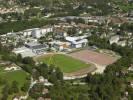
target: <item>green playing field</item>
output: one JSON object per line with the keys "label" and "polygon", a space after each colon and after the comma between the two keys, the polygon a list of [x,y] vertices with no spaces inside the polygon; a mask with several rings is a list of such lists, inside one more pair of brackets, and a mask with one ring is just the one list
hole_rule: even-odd
{"label": "green playing field", "polygon": [[86,64],[85,62],[78,60],[66,55],[60,54],[56,54],[54,55],[50,55],[43,57],[38,58],[39,61],[42,61],[47,64],[51,64],[55,65],[55,66],[60,68],[63,72],[68,73],[74,72],[82,69],[90,66],[90,64]]}

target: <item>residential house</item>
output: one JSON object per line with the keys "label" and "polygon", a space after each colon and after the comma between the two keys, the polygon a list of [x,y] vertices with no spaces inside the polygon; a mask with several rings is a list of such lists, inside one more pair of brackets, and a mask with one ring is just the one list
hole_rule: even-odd
{"label": "residential house", "polygon": [[8,71],[13,70],[20,70],[21,68],[15,64],[14,63],[7,66],[6,67],[4,70]]}
{"label": "residential house", "polygon": [[43,83],[44,81],[45,83],[45,80],[43,76],[39,76],[39,82]]}
{"label": "residential house", "polygon": [[133,0],[127,0],[128,3],[133,3]]}
{"label": "residential house", "polygon": [[49,92],[50,91],[46,88],[44,88],[42,92],[43,96],[44,94],[48,94]]}
{"label": "residential house", "polygon": [[133,71],[133,65],[131,65],[128,69],[128,71]]}
{"label": "residential house", "polygon": [[131,10],[128,14],[129,17],[133,17],[133,10]]}
{"label": "residential house", "polygon": [[117,43],[118,43],[118,42],[120,38],[120,36],[118,35],[114,35],[116,36],[112,36],[109,41],[111,43],[109,44]]}
{"label": "residential house", "polygon": [[126,40],[122,40],[124,41],[120,41],[116,44],[121,46],[123,47],[126,46]]}
{"label": "residential house", "polygon": [[114,24],[119,26],[124,23],[128,21],[126,18],[120,17],[112,17],[108,19],[110,22]]}

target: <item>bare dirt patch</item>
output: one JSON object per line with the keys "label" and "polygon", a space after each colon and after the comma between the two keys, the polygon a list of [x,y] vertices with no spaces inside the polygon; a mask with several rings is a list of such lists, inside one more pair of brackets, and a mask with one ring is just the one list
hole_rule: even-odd
{"label": "bare dirt patch", "polygon": [[71,56],[77,59],[90,63],[90,62],[95,64],[100,65],[106,66],[113,63],[117,60],[117,58],[112,56],[101,53],[96,52],[89,50],[83,50],[81,51],[69,54]]}

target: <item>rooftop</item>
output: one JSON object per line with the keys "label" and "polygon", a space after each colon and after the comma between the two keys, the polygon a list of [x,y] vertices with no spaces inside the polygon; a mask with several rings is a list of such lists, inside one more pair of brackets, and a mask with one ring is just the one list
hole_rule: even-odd
{"label": "rooftop", "polygon": [[75,37],[77,36],[72,37],[68,36],[67,38],[66,36],[66,40],[71,42],[80,40],[84,39],[88,37],[87,35],[83,35],[85,36],[81,36]]}
{"label": "rooftop", "polygon": [[35,42],[32,42],[25,44],[25,46],[30,48],[35,49],[47,48],[47,45],[46,44],[42,44]]}

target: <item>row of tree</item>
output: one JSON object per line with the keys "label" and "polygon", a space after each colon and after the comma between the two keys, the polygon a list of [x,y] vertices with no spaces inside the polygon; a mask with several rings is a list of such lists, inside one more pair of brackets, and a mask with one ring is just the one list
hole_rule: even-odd
{"label": "row of tree", "polygon": [[120,54],[121,56],[121,58],[116,62],[108,66],[102,75],[97,74],[95,75],[90,75],[89,73],[86,79],[86,82],[90,85],[89,94],[91,99],[100,100],[117,100],[125,96],[125,91],[127,91],[129,92],[129,96],[127,98],[130,100],[132,100],[133,98],[131,91],[128,91],[129,89],[126,83],[127,83],[126,78],[126,74],[124,72],[133,64],[133,48],[126,46],[128,47],[123,47],[115,45],[117,44],[110,45],[106,39],[100,39],[99,37],[95,36],[94,36],[90,39],[89,37],[90,43],[91,45],[95,45],[100,48],[106,49],[110,49]]}
{"label": "row of tree", "polygon": [[37,19],[34,19],[30,20],[26,20],[20,21],[10,22],[0,23],[0,28],[1,26],[0,30],[0,34],[3,34],[14,31],[15,32],[21,31],[27,29],[31,28],[42,27],[46,25],[52,25],[58,22],[57,20],[51,20],[53,19],[49,20],[41,19],[42,20]]}

